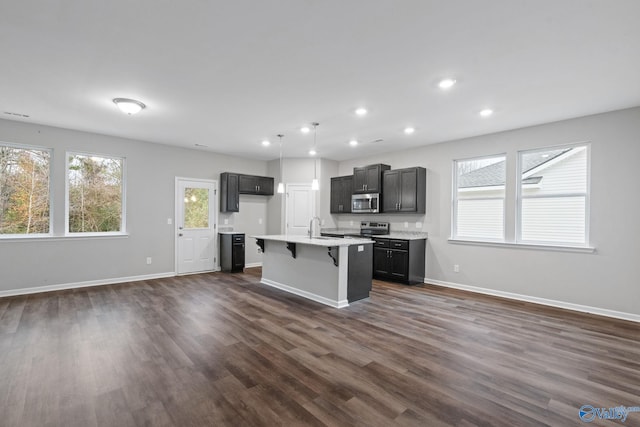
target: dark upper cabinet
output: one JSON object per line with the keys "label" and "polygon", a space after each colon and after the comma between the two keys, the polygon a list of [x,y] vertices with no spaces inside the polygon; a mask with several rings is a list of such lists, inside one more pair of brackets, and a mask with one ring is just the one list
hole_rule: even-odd
{"label": "dark upper cabinet", "polygon": [[389,170],[391,166],[383,164],[377,164],[359,167],[354,168],[353,183],[353,194],[372,193],[380,193],[382,190],[382,175],[383,171]]}
{"label": "dark upper cabinet", "polygon": [[239,212],[239,174],[223,173],[220,176],[220,185],[221,189],[220,194],[220,212]]}
{"label": "dark upper cabinet", "polygon": [[274,194],[274,178],[225,172],[220,174],[220,184],[221,188],[220,197],[220,212],[239,212],[239,194],[265,195],[269,196]]}
{"label": "dark upper cabinet", "polygon": [[351,196],[353,192],[353,175],[337,177],[331,178],[330,209],[330,213],[351,213]]}
{"label": "dark upper cabinet", "polygon": [[240,194],[267,195],[274,195],[274,179],[270,177],[267,177],[239,174],[239,183],[238,185]]}
{"label": "dark upper cabinet", "polygon": [[426,169],[421,167],[414,167],[402,169],[383,171],[382,184],[383,201],[382,204],[382,212],[387,213],[395,212],[418,213],[425,213],[426,207]]}

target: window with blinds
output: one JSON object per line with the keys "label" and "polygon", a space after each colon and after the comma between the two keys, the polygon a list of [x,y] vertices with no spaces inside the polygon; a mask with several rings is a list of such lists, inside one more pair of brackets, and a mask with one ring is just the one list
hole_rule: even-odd
{"label": "window with blinds", "polygon": [[504,241],[505,193],[506,170],[505,166],[506,158],[504,154],[495,156],[454,161],[455,180],[453,200],[453,231],[452,236],[457,239],[464,239],[482,241]]}
{"label": "window with blinds", "polygon": [[518,158],[518,198],[517,239],[518,243],[584,246],[588,245],[587,226],[589,199],[589,147],[585,144],[538,150],[520,151]]}

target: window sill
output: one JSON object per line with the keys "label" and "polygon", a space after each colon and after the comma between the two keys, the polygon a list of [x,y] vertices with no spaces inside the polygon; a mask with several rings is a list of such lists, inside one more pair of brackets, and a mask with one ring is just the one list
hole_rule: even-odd
{"label": "window sill", "polygon": [[44,241],[58,241],[81,240],[104,239],[114,238],[117,239],[130,237],[128,233],[86,233],[88,234],[58,235],[28,235],[22,236],[0,237],[0,242],[21,242]]}
{"label": "window sill", "polygon": [[529,244],[521,243],[496,242],[455,239],[450,238],[448,241],[449,243],[467,245],[487,246],[492,247],[506,248],[527,249],[564,252],[585,253],[595,253],[596,251],[595,247],[577,246],[555,245]]}

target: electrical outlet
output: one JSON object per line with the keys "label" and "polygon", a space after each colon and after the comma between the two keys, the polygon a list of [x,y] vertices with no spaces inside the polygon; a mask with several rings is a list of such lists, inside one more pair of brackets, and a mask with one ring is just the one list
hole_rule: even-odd
{"label": "electrical outlet", "polygon": [[416,222],[415,224],[416,228],[421,229],[423,224],[420,222]]}
{"label": "electrical outlet", "polygon": [[228,225],[229,221],[229,220],[225,218],[224,221],[224,225]]}
{"label": "electrical outlet", "polygon": [[350,222],[350,226],[353,226],[354,225],[354,221],[351,220]]}
{"label": "electrical outlet", "polygon": [[263,221],[263,219],[261,218],[258,219],[258,224],[261,225]]}
{"label": "electrical outlet", "polygon": [[262,249],[259,247],[255,248],[257,249],[257,253],[259,254],[262,253]]}
{"label": "electrical outlet", "polygon": [[454,264],[453,269],[453,270],[455,273],[459,273],[460,271],[460,266],[458,264]]}
{"label": "electrical outlet", "polygon": [[404,227],[407,228],[409,227],[409,223],[405,221],[404,223]]}
{"label": "electrical outlet", "polygon": [[152,257],[147,257],[146,260],[146,264],[148,265],[152,264]]}
{"label": "electrical outlet", "polygon": [[168,225],[172,225],[173,221],[172,218],[167,218],[167,223]]}

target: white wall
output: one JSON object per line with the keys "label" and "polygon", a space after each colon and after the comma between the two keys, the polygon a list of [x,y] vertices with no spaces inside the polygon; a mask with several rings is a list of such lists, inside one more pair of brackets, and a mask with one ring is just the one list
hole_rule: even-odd
{"label": "white wall", "polygon": [[[330,178],[337,175],[338,167],[338,162],[325,159],[295,158],[287,158],[283,160],[283,179],[285,184],[310,184],[314,176],[314,161],[317,161],[316,174],[321,189],[316,193],[316,215],[320,218],[323,223],[323,227],[331,228],[336,226],[334,219],[330,213]],[[286,197],[276,194],[272,200],[268,203],[268,234],[285,234],[284,216]],[[270,176],[275,176],[277,182],[279,175],[279,160],[274,160],[269,163],[268,168],[270,172]]]}
{"label": "white wall", "polygon": [[[174,218],[175,176],[219,180],[219,173],[226,171],[267,175],[267,162],[249,160],[206,152],[44,126],[40,126],[13,121],[0,120],[0,141],[41,146],[53,148],[52,167],[54,232],[62,234],[64,230],[65,151],[69,150],[126,157],[127,174],[127,229],[129,236],[125,238],[101,238],[85,239],[61,238],[42,240],[0,241],[0,292],[5,291],[52,285],[59,285],[89,281],[107,281],[118,278],[169,273],[174,271],[174,225],[167,225],[167,218]],[[266,230],[268,200],[276,196],[240,196],[240,213],[219,215],[219,225],[249,234],[264,234]],[[257,253],[255,245],[247,244],[246,263],[261,263],[261,255]],[[153,264],[146,265],[147,256],[153,257]],[[229,224],[223,225],[226,218]]]}
{"label": "white wall", "polygon": [[[418,166],[427,167],[427,210],[425,215],[376,215],[376,219],[390,221],[392,230],[403,230],[405,221],[415,230],[415,222],[422,222],[421,230],[429,233],[426,258],[426,280],[452,283],[609,310],[640,316],[640,220],[640,198],[637,191],[640,151],[640,108],[624,110],[494,134],[426,146],[416,149],[342,162],[338,165],[340,175],[351,174],[354,166],[384,162],[395,168]],[[451,216],[452,160],[507,152],[507,238],[513,240],[515,215],[515,188],[508,183],[514,182],[517,151],[585,141],[591,141],[591,200],[590,243],[598,250],[593,254],[575,253],[528,249],[449,244]],[[363,215],[337,215],[338,225],[345,227],[369,216]],[[453,273],[453,264],[460,264],[460,273]]]}

